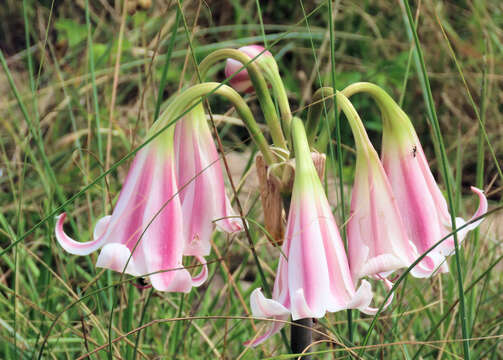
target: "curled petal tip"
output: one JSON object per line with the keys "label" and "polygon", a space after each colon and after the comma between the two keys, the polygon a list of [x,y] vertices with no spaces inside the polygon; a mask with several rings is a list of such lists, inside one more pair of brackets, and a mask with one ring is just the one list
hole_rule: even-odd
{"label": "curled petal tip", "polygon": [[200,256],[196,256],[197,260],[201,263],[202,268],[199,274],[194,277],[192,277],[192,286],[196,287],[200,286],[206,281],[208,276],[208,272],[207,263],[206,263],[204,258]]}
{"label": "curled petal tip", "polygon": [[488,204],[486,196],[484,195],[484,191],[476,187],[472,186],[471,187],[471,191],[478,195],[479,199],[479,204],[478,208],[476,212],[473,216],[472,219],[480,216],[487,212],[488,206]]}
{"label": "curled petal tip", "polygon": [[366,280],[362,280],[360,286],[355,293],[353,297],[347,307],[348,308],[356,308],[365,313],[365,314],[369,314],[369,306],[372,300],[373,295],[372,290],[371,284]]}
{"label": "curled petal tip", "polygon": [[290,313],[290,311],[280,303],[274,300],[265,298],[260,288],[256,288],[252,293],[250,297],[250,302],[252,313],[255,316],[261,317],[284,316],[288,316]]}
{"label": "curled petal tip", "polygon": [[66,218],[66,213],[62,213],[62,214],[56,217],[57,220],[55,228],[55,235],[58,242],[63,248],[63,249],[72,254],[77,255],[87,255],[96,250],[100,248],[104,243],[106,238],[103,236],[98,237],[92,241],[86,242],[80,242],[76,241],[68,236],[63,229],[63,225]]}
{"label": "curled petal tip", "polygon": [[[362,305],[359,307],[359,310],[368,315],[375,315],[379,310],[379,308],[370,307],[370,301],[372,297],[372,293],[370,284],[364,280],[358,291],[357,294],[361,291],[360,297],[362,301]],[[380,278],[384,283],[385,287],[390,292],[393,286],[393,283],[386,278],[380,277]],[[392,293],[387,300],[382,309],[383,312],[392,302],[394,297],[394,293]],[[365,285],[364,281],[367,283]]]}
{"label": "curled petal tip", "polygon": [[[262,335],[254,339],[245,342],[244,345],[246,346],[255,347],[259,345],[268,339],[268,338],[277,333],[284,327],[285,323],[282,321],[274,321],[273,325],[268,328],[266,332]],[[288,317],[282,317],[284,318],[274,319],[277,320],[282,320],[286,321]]]}
{"label": "curled petal tip", "polygon": [[[260,288],[256,288],[250,296],[250,303],[253,316],[264,317],[271,317],[275,320],[287,320],[290,313],[290,311],[280,303],[274,300],[265,298]],[[254,347],[260,344],[266,340],[271,336],[279,332],[284,325],[283,321],[275,321],[272,325],[268,327],[267,331],[261,336],[245,342],[244,345]]]}
{"label": "curled petal tip", "polygon": [[238,232],[243,231],[244,227],[243,223],[241,219],[234,216],[229,216],[231,217],[221,219],[215,222],[216,227],[220,230],[225,232],[231,234]]}
{"label": "curled petal tip", "polygon": [[[483,190],[477,188],[471,185],[471,191],[478,195],[479,199],[479,203],[478,207],[476,211],[470,219],[469,221],[472,221],[478,218],[487,212],[488,206],[488,202],[486,197],[484,194]],[[485,219],[483,218],[475,221],[471,223],[461,230],[459,234],[460,241],[462,241],[468,232],[478,227],[482,222]],[[459,225],[463,225],[465,222],[461,220]]]}

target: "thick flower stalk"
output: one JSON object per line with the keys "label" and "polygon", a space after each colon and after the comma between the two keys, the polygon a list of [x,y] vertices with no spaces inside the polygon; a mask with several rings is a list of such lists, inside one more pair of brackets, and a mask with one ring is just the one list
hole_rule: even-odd
{"label": "thick flower stalk", "polygon": [[[347,96],[362,91],[368,92],[377,102],[383,117],[382,162],[392,188],[409,237],[421,255],[452,231],[451,219],[446,201],[432,174],[417,135],[409,118],[387,93],[377,86],[369,83],[357,83],[350,86],[343,91]],[[449,269],[445,264],[445,257],[453,253],[454,249],[454,238],[450,236],[428,254],[419,265],[424,269],[423,275],[430,275],[437,271],[445,272]],[[487,211],[487,200],[481,190],[472,186],[471,190],[479,196],[479,206],[472,219],[480,216]],[[457,236],[459,243],[463,240],[469,231],[477,227],[482,220],[470,224],[457,232]],[[456,228],[460,227],[467,222],[459,216],[456,220]]]}
{"label": "thick flower stalk", "polygon": [[[351,308],[357,308],[366,313],[374,313],[374,309],[369,308],[372,296],[371,285],[363,280],[360,288],[356,291],[350,272],[343,244],[331,210],[312,160],[303,125],[300,119],[294,118],[292,125],[296,164],[295,177],[286,231],[273,290],[272,299],[266,299],[259,288],[252,292],[250,301],[253,315],[281,320],[287,320],[290,313],[293,320],[308,318],[322,318],[328,310],[329,313]],[[259,344],[281,329],[285,323],[275,322],[266,333],[253,341],[253,345]]]}
{"label": "thick flower stalk", "polygon": [[[399,268],[407,267],[419,256],[414,245],[410,242],[400,213],[390,185],[377,153],[371,143],[360,118],[354,107],[344,95],[339,92],[336,96],[339,106],[346,115],[355,139],[356,149],[356,169],[351,201],[351,211],[347,226],[349,261],[353,282],[365,276],[383,279]],[[419,276],[418,268],[414,268],[413,272]]]}
{"label": "thick flower stalk", "polygon": [[[245,66],[246,73],[255,91],[262,110],[273,141],[276,146],[282,149],[287,149],[287,144],[283,133],[282,124],[278,118],[275,106],[272,100],[265,78],[269,72],[262,67],[266,64],[273,64],[277,67],[273,56],[261,54],[258,58],[251,57],[244,52],[236,49],[220,49],[209,54],[199,65],[199,72],[201,79],[204,79],[209,68],[219,61],[229,59],[233,59],[239,66],[233,74]],[[240,85],[238,81],[239,90],[249,85]],[[280,105],[280,109],[284,109],[285,104]],[[257,57],[260,52],[256,53]],[[286,105],[289,107],[287,100]]]}
{"label": "thick flower stalk", "polygon": [[[289,135],[292,116],[291,111],[286,90],[280,74],[278,66],[272,54],[263,47],[259,45],[248,45],[237,49],[255,61],[260,70],[270,85],[273,93],[277,101],[281,115],[281,119],[284,133]],[[251,92],[253,88],[253,84],[246,69],[239,70],[243,67],[243,64],[232,58],[228,58],[226,62],[225,72],[225,76],[229,78],[234,75],[230,80],[231,86],[240,92]]]}
{"label": "thick flower stalk", "polygon": [[182,206],[184,232],[188,239],[183,255],[204,256],[209,254],[211,250],[210,238],[216,225],[220,229],[228,233],[232,233],[244,229],[241,219],[237,218],[231,207],[230,202],[226,194],[222,170],[219,157],[207,122],[202,104],[197,104],[184,118],[177,122],[175,130],[175,142],[178,185],[180,189],[180,198]]}
{"label": "thick flower stalk", "polygon": [[184,221],[177,183],[175,157],[173,145],[174,127],[170,127],[138,152],[132,164],[111,216],[106,216],[98,221],[95,227],[93,241],[82,243],[72,239],[63,231],[63,224],[67,214],[61,214],[58,218],[55,232],[57,241],[67,252],[77,255],[86,255],[101,248],[97,261],[96,266],[130,274],[136,276],[148,276],[154,288],[161,291],[182,292],[189,292],[192,287],[201,285],[207,279],[207,268],[204,260],[200,254],[195,254],[197,259],[203,264],[201,272],[195,277],[191,277],[190,273],[183,267],[182,260],[187,241],[184,231]]}

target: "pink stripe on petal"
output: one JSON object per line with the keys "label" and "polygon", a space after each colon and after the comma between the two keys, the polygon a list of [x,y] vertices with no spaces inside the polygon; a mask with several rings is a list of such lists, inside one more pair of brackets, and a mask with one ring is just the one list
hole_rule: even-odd
{"label": "pink stripe on petal", "polygon": [[170,159],[163,159],[162,164],[156,166],[152,175],[153,179],[151,191],[151,195],[148,199],[143,218],[143,222],[147,227],[142,240],[142,249],[147,260],[146,265],[148,273],[163,271],[149,276],[153,287],[160,291],[189,292],[192,286],[192,279],[189,272],[183,268],[182,261],[183,252],[185,245],[185,237],[183,231],[181,205],[178,196],[174,196],[177,192],[174,170],[174,162]]}
{"label": "pink stripe on petal", "polygon": [[218,219],[217,224],[219,228],[230,233],[241,230],[243,225],[239,218],[228,218],[234,215],[225,191],[223,174],[218,154],[204,114],[203,106],[197,106],[178,124],[176,129],[179,145],[177,157],[177,181],[180,188],[180,197],[182,204],[182,211],[184,215],[184,231],[187,237],[187,243],[183,255],[200,256],[207,256],[211,250],[210,238],[215,228],[214,220]]}

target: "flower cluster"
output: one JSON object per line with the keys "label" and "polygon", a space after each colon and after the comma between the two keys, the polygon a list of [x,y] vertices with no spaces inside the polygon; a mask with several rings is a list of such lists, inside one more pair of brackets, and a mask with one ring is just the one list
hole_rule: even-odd
{"label": "flower cluster", "polygon": [[[357,83],[336,94],[336,101],[348,119],[356,143],[356,169],[351,201],[351,211],[347,224],[348,253],[347,258],[334,218],[311,160],[308,140],[316,137],[306,136],[302,122],[293,120],[292,132],[296,168],[289,215],[271,300],[267,299],[258,288],[253,291],[250,301],[253,315],[285,321],[291,313],[293,320],[324,317],[325,313],[354,308],[370,315],[377,310],[369,307],[372,296],[370,284],[363,279],[357,291],[355,286],[361,278],[366,277],[383,280],[389,290],[393,284],[386,278],[397,269],[410,267],[422,254],[428,254],[409,271],[412,275],[419,278],[428,277],[437,272],[448,272],[446,257],[454,252],[454,243],[451,222],[446,201],[434,179],[412,124],[400,107],[380,87],[367,83]],[[346,96],[352,95],[357,92],[367,92],[375,98],[383,116],[383,135],[381,160],[370,142],[360,117]],[[271,54],[255,45],[239,49],[252,57],[258,57],[257,61],[275,87],[277,83],[271,75]],[[482,220],[472,221],[487,212],[487,201],[481,190],[471,187],[479,198],[479,207],[468,225],[457,231],[458,241],[462,241],[468,232],[478,226]],[[266,333],[252,341],[256,346],[281,329],[285,322],[275,322]],[[242,70],[233,78],[237,89],[249,91],[249,81]],[[227,77],[240,70],[240,65],[229,59],[226,69]],[[458,229],[467,222],[457,217],[455,225]]]}
{"label": "flower cluster", "polygon": [[[242,222],[233,212],[226,194],[221,165],[202,106],[200,103],[178,121],[175,129],[169,128],[140,150],[134,159],[112,214],[99,220],[94,229],[94,240],[86,243],[77,242],[66,235],[63,229],[64,213],[58,217],[56,228],[56,238],[62,247],[71,254],[85,255],[102,248],[95,266],[138,276],[148,276],[154,288],[164,291],[189,292],[192,287],[201,285],[207,278],[207,267],[204,259],[211,251],[210,240],[215,223],[221,229],[229,233],[240,231],[243,227]],[[182,264],[183,256],[194,256],[201,264],[202,268],[198,276],[192,277]]]}
{"label": "flower cluster", "polygon": [[[349,309],[358,309],[367,314],[375,314],[378,310],[370,306],[373,294],[370,282],[362,278],[380,280],[391,290],[390,274],[406,267],[411,275],[420,278],[448,271],[446,259],[455,249],[454,231],[459,242],[483,220],[477,219],[487,212],[487,201],[482,191],[472,187],[479,200],[479,208],[468,223],[461,218],[451,219],[446,201],[432,174],[417,135],[409,118],[385,91],[370,83],[355,83],[332,97],[349,122],[356,145],[355,178],[351,196],[351,210],[344,230],[348,238],[346,250],[320,179],[325,166],[315,166],[313,159],[325,159],[323,154],[312,155],[312,148],[323,152],[332,124],[319,124],[320,111],[310,111],[307,124],[292,116],[278,67],[271,53],[258,46],[247,46],[238,50],[228,49],[214,51],[200,65],[202,77],[214,62],[228,58],[225,73],[236,90],[244,92],[256,91],[274,146],[269,146],[247,105],[236,91],[221,83],[204,83],[191,87],[174,99],[149,134],[155,138],[137,152],[112,213],[97,222],[93,241],[82,243],[72,239],[63,231],[64,213],[57,220],[56,237],[61,246],[70,253],[83,256],[101,248],[96,266],[137,276],[148,276],[154,288],[163,291],[186,292],[206,281],[208,273],[204,257],[210,254],[212,233],[216,227],[228,233],[240,232],[246,224],[234,214],[226,193],[222,170],[200,98],[214,92],[232,101],[261,153],[259,157],[262,201],[268,230],[273,234],[273,244],[282,246],[272,297],[267,299],[260,288],[252,291],[250,301],[253,315],[278,320],[262,335],[249,342],[255,346],[280,330],[290,315],[293,320],[324,317],[326,313]],[[378,155],[367,135],[363,122],[347,97],[364,91],[373,97],[380,109],[383,121],[382,154]],[[193,277],[183,264],[183,256],[194,256],[203,268]],[[281,116],[279,120],[269,89],[273,92]],[[183,111],[187,112],[174,126],[168,126]],[[283,210],[288,214],[285,229],[283,225]],[[334,94],[333,89],[322,88],[322,93]]]}

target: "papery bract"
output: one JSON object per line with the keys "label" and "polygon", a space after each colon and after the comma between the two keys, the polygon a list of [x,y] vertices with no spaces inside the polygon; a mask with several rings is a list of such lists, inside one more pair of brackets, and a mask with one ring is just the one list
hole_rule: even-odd
{"label": "papery bract", "polygon": [[[194,286],[200,286],[207,277],[207,268],[205,263],[200,274],[193,278],[183,266],[182,261],[186,240],[183,229],[182,209],[179,197],[175,171],[175,160],[173,148],[173,128],[169,128],[136,154],[112,214],[99,220],[94,231],[94,240],[86,243],[77,242],[65,234],[63,224],[66,217],[64,213],[58,217],[55,231],[58,242],[69,254],[86,255],[101,248],[96,266],[130,274],[136,276],[143,276],[148,274],[153,287],[162,291],[187,292]],[[199,262],[204,263],[204,258],[197,256]]]}
{"label": "papery bract", "polygon": [[[238,49],[253,59],[260,54],[258,58],[254,60],[262,71],[267,71],[268,66],[277,66],[272,55],[269,51],[265,51],[264,47],[257,45],[248,45]],[[248,71],[244,69],[236,74],[230,81],[231,86],[238,92],[251,92],[252,88],[252,82],[249,77]],[[236,60],[228,58],[226,62],[225,71],[225,76],[230,77],[244,66]],[[267,60],[272,58],[272,62]]]}
{"label": "papery bract", "polygon": [[[327,312],[334,312],[350,308],[357,308],[367,313],[374,313],[375,309],[368,308],[373,294],[369,282],[363,281],[359,289],[355,291],[355,286],[351,277],[346,255],[332,212],[313,164],[302,123],[299,119],[294,119],[293,132],[296,161],[295,178],[286,231],[273,290],[272,299],[266,299],[259,288],[252,292],[250,301],[253,315],[263,317],[271,317],[278,320],[287,320],[290,313],[294,320],[313,317],[320,318]],[[276,321],[265,334],[251,342],[254,347],[281,329],[284,324]]]}
{"label": "papery bract", "polygon": [[215,226],[213,222],[222,230],[228,233],[232,233],[244,229],[241,219],[237,218],[232,209],[225,191],[225,187],[220,160],[204,112],[203,105],[199,104],[192,109],[183,119],[176,124],[175,135],[175,144],[177,164],[177,177],[184,221],[183,227],[187,238],[187,244],[184,251],[184,255],[207,256],[211,250],[210,238]]}

